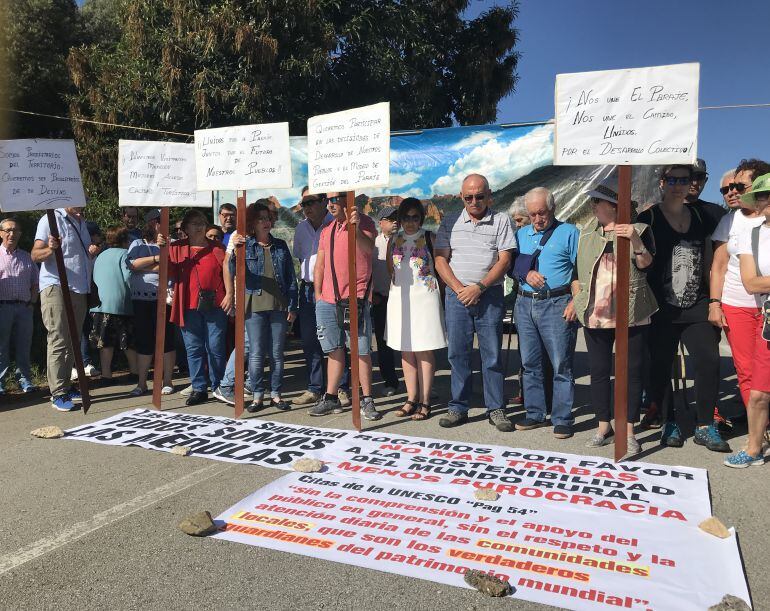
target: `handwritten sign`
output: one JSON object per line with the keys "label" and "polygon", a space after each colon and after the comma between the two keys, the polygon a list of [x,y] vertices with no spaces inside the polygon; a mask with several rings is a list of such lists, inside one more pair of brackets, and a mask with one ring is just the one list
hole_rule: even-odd
{"label": "handwritten sign", "polygon": [[75,147],[74,140],[34,139],[0,140],[0,208],[5,212],[52,209],[66,207],[84,207],[86,203]]}
{"label": "handwritten sign", "polygon": [[165,207],[177,206],[198,207],[207,207],[211,205],[211,192],[198,192],[196,184],[195,148],[193,144],[158,141],[143,141],[119,140],[118,186],[120,206],[142,206]]}
{"label": "handwritten sign", "polygon": [[389,185],[390,151],[390,135],[389,104],[388,102],[315,117],[308,119],[308,181],[310,193],[335,192],[357,190],[364,188],[385,186]]}
{"label": "handwritten sign", "polygon": [[195,147],[198,190],[238,190],[268,188],[288,188],[292,186],[292,179],[288,122],[256,125],[238,126],[195,131]]}
{"label": "handwritten sign", "polygon": [[690,63],[665,66],[557,75],[555,99],[556,132],[554,139],[554,165],[600,165],[605,164],[656,165],[673,163],[690,164],[695,163],[697,150],[699,63]]}

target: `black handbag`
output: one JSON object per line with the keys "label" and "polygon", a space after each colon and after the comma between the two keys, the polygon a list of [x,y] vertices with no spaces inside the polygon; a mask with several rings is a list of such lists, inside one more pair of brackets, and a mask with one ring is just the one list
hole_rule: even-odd
{"label": "black handbag", "polygon": [[538,269],[538,259],[544,247],[553,234],[557,226],[561,224],[559,220],[554,220],[551,226],[544,232],[538,245],[534,252],[530,254],[517,253],[514,259],[513,265],[509,273],[509,276],[520,283],[526,283],[526,278],[529,272]]}

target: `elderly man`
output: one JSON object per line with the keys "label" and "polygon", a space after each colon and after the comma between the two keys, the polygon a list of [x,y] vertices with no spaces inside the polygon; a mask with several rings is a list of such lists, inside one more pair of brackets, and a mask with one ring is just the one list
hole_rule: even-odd
{"label": "elderly man", "polygon": [[574,397],[573,357],[575,348],[577,326],[572,296],[578,292],[580,284],[574,279],[579,235],[578,227],[555,220],[555,202],[552,192],[539,186],[525,194],[525,204],[531,223],[517,231],[518,250],[513,272],[519,281],[518,296],[515,311],[524,375],[524,401],[526,417],[515,425],[517,430],[527,430],[546,425],[546,400],[544,392],[543,349],[553,366],[553,391],[551,420],[555,437],[561,439],[572,437],[573,422],[572,409]]}
{"label": "elderly man", "polygon": [[3,382],[10,367],[11,347],[11,336],[15,336],[15,357],[17,381],[23,392],[28,393],[37,390],[31,380],[30,354],[33,326],[33,318],[32,305],[37,298],[38,270],[31,258],[29,253],[18,248],[18,243],[21,236],[21,228],[13,218],[6,218],[0,221],[0,279],[0,395],[5,394]]}
{"label": "elderly man", "polygon": [[223,233],[222,243],[226,248],[232,234],[236,228],[237,208],[231,203],[223,203],[220,208],[218,217],[220,226]]}
{"label": "elderly man", "polygon": [[467,422],[470,396],[472,391],[471,358],[475,334],[478,339],[483,382],[484,400],[490,424],[504,432],[512,431],[513,427],[504,410],[505,403],[503,395],[504,377],[501,358],[502,322],[504,314],[503,277],[511,262],[511,251],[516,245],[513,229],[506,214],[492,210],[492,195],[487,178],[478,174],[471,174],[463,180],[460,196],[465,208],[459,213],[448,215],[442,221],[435,242],[435,269],[446,284],[445,310],[448,344],[448,357],[451,369],[451,398],[446,416],[440,419],[439,425],[448,428]]}
{"label": "elderly man", "polygon": [[[377,234],[374,221],[354,208],[349,217],[346,210],[346,193],[327,193],[326,202],[333,221],[322,229],[314,267],[314,287],[317,328],[317,336],[323,351],[328,356],[326,394],[309,410],[310,416],[324,416],[331,413],[339,413],[343,410],[338,397],[338,390],[345,368],[345,348],[351,333],[358,333],[358,358],[360,382],[362,392],[361,413],[366,420],[379,420],[382,416],[376,409],[371,393],[372,380],[370,295],[371,289],[372,255]],[[348,233],[352,225],[356,234],[356,278],[349,278],[348,257]],[[358,313],[358,329],[349,329],[350,316],[347,308],[350,290],[356,291],[359,306]],[[352,392],[359,392],[356,387]]]}
{"label": "elderly man", "polygon": [[55,215],[60,239],[54,238],[51,234],[47,215],[42,216],[38,224],[31,256],[34,263],[41,263],[39,282],[42,320],[48,332],[47,375],[53,409],[60,411],[73,411],[75,402],[80,401],[80,394],[70,387],[70,373],[75,359],[65,313],[63,295],[55,258],[55,250],[61,248],[71,297],[76,328],[76,337],[80,337],[84,320],[87,312],[92,268],[91,259],[98,254],[98,248],[91,244],[91,238],[85,221],[82,216],[82,208],[55,209]]}
{"label": "elderly man", "polygon": [[139,225],[139,212],[137,207],[131,206],[123,207],[122,217],[122,221],[128,232],[129,238],[129,242],[143,238],[142,237],[142,231]]}

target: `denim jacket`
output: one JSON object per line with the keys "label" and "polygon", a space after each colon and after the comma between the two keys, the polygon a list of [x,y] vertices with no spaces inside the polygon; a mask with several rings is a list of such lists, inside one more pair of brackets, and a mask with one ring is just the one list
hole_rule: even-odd
{"label": "denim jacket", "polygon": [[[288,311],[296,311],[298,307],[298,293],[295,270],[292,257],[287,244],[284,240],[271,236],[271,244],[270,249],[276,281],[288,302]],[[246,279],[245,288],[247,294],[261,294],[261,278],[264,272],[264,248],[259,245],[255,237],[247,236],[245,246]],[[236,267],[236,256],[231,256],[229,260],[230,273],[235,277]]]}

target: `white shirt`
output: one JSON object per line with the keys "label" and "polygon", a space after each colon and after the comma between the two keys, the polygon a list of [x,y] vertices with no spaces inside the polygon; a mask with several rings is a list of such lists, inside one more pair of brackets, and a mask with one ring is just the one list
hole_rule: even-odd
{"label": "white shirt", "polygon": [[757,303],[755,296],[748,293],[745,289],[741,280],[739,257],[739,243],[743,236],[747,237],[749,250],[747,254],[750,254],[750,242],[751,230],[755,227],[762,224],[766,218],[762,215],[753,218],[747,217],[739,210],[723,216],[720,221],[712,236],[712,240],[725,243],[729,257],[722,293],[722,303],[735,307],[756,307]]}
{"label": "white shirt", "polygon": [[[76,218],[70,215],[63,209],[55,209],[55,215],[61,241],[61,247],[70,291],[80,294],[87,294],[90,290],[91,273],[93,264],[87,250],[91,243],[90,235],[87,228],[85,220]],[[55,255],[52,254],[48,259],[42,262],[39,278],[39,288],[41,292],[46,288],[53,285],[60,285],[59,275]],[[35,240],[42,240],[47,247],[50,234],[50,229],[47,215],[43,215],[38,223]]]}
{"label": "white shirt", "polygon": [[[759,259],[758,266],[762,276],[770,276],[770,228],[766,225],[762,225],[760,230],[759,239]],[[741,235],[738,246],[738,255],[752,255],[751,230]],[[752,296],[755,300],[754,305],[758,307],[762,306],[763,301],[767,298],[767,294],[756,294]],[[765,221],[764,215],[760,218]]]}
{"label": "white shirt", "polygon": [[335,218],[328,212],[319,228],[315,229],[312,225],[309,220],[305,219],[298,224],[295,230],[293,245],[293,254],[300,262],[300,279],[309,283],[313,283],[313,273],[322,229],[331,223]]}

